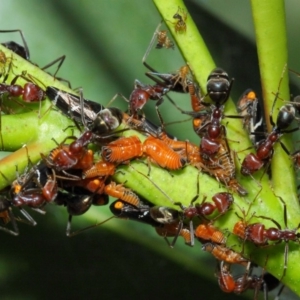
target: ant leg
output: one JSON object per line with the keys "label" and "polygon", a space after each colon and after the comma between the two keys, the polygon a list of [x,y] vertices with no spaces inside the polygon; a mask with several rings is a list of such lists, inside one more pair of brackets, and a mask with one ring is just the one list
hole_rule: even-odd
{"label": "ant leg", "polygon": [[172,248],[173,248],[176,242],[183,227],[183,222],[181,219],[179,223],[180,225],[179,224],[177,232],[174,237],[174,238],[171,243],[170,246]]}
{"label": "ant leg", "polygon": [[116,93],[108,103],[106,106],[107,107],[109,107],[115,100],[118,96],[122,97],[124,101],[125,100],[128,104],[129,100],[122,95],[123,94],[118,93],[117,94]]}
{"label": "ant leg", "polygon": [[[54,78],[56,78],[56,74],[57,74],[64,61],[66,57],[66,55],[64,55],[60,57],[49,63],[45,66],[42,68],[40,69],[45,70],[48,68],[52,66],[58,62],[59,62],[59,63],[55,72],[53,75]],[[69,88],[70,87],[70,83],[69,81],[65,81],[69,84]]]}
{"label": "ant leg", "polygon": [[269,117],[269,121],[270,123],[273,127],[275,126],[275,122],[274,122],[272,117],[275,105],[276,102],[279,96],[279,92],[280,88],[283,78],[285,72],[287,67],[287,64],[285,64],[283,68],[280,80],[278,86],[277,91],[275,95],[275,98],[272,105],[271,112]]}
{"label": "ant leg", "polygon": [[171,197],[167,195],[159,186],[146,175],[142,173],[135,168],[131,165],[129,166],[133,169],[148,180],[149,181],[165,196],[170,202],[170,203],[175,204],[173,199],[169,198]]}
{"label": "ant leg", "polygon": [[277,294],[275,298],[273,299],[275,300],[279,300],[279,298],[282,292],[285,287],[285,285],[282,285]]}
{"label": "ant leg", "polygon": [[[30,59],[30,54],[28,46],[22,31],[18,29],[14,29],[16,30],[0,30],[0,33],[6,33],[19,32],[23,43],[24,47],[21,46],[16,43],[14,43],[14,46],[16,48],[10,47],[10,45],[8,43],[3,43],[5,44],[4,46],[16,53],[25,59],[29,61]],[[25,49],[20,49],[23,48]]]}
{"label": "ant leg", "polygon": [[32,226],[36,226],[37,224],[36,222],[24,208],[20,208],[19,207],[20,211],[26,219],[27,220],[24,220],[22,221]]}
{"label": "ant leg", "polygon": [[157,72],[154,69],[149,66],[146,62],[146,60],[155,42],[155,40],[157,36],[157,34],[163,22],[164,21],[161,21],[156,28],[152,38],[148,47],[142,59],[142,63],[150,70],[154,72]]}
{"label": "ant leg", "polygon": [[19,234],[19,230],[17,225],[15,216],[14,215],[11,210],[11,208],[8,208],[7,213],[8,211],[9,220],[10,220],[12,224],[12,228],[14,228],[11,230],[7,228],[0,226],[0,230],[1,230],[9,234],[14,236],[18,236]]}
{"label": "ant leg", "polygon": [[72,237],[77,235],[85,231],[99,226],[105,223],[114,218],[116,218],[116,216],[112,216],[103,221],[86,227],[75,231],[73,232],[71,232],[71,225],[72,215],[69,215],[69,218],[66,231],[66,235],[69,237]]}
{"label": "ant leg", "polygon": [[155,106],[156,111],[160,122],[161,124],[161,128],[164,132],[164,124],[163,119],[158,107],[163,103],[163,98],[162,98],[160,99],[159,99]]}
{"label": "ant leg", "polygon": [[166,95],[165,94],[166,97],[176,109],[180,111],[181,113],[186,114],[186,111],[185,111],[178,106],[177,105],[170,96]]}
{"label": "ant leg", "polygon": [[66,236],[70,237],[71,235],[71,228],[72,216],[70,213],[69,215],[66,229]]}
{"label": "ant leg", "polygon": [[288,258],[289,246],[288,242],[285,242],[284,258],[284,268],[283,273],[280,279],[280,281],[285,277],[287,268]]}

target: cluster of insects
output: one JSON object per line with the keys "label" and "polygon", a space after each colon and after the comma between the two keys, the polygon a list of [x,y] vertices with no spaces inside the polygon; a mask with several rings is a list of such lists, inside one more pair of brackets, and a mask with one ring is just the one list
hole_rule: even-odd
{"label": "cluster of insects", "polygon": [[[110,205],[112,217],[137,221],[154,227],[158,235],[162,236],[170,247],[175,247],[178,237],[182,237],[187,245],[194,246],[197,240],[202,243],[202,250],[209,252],[217,259],[216,277],[223,292],[239,294],[253,288],[255,300],[261,290],[268,299],[268,292],[279,285],[280,281],[263,269],[260,275],[254,274],[255,264],[244,255],[244,246],[251,243],[258,247],[272,247],[276,244],[285,243],[282,278],[286,275],[289,247],[290,243],[299,243],[300,236],[299,227],[289,228],[287,218],[287,205],[282,197],[276,197],[282,206],[285,229],[274,219],[268,216],[258,216],[242,209],[230,235],[235,235],[242,246],[241,252],[235,251],[227,245],[228,234],[217,227],[216,223],[228,216],[235,203],[235,196],[246,197],[249,193],[238,178],[237,173],[254,178],[254,174],[262,169],[268,174],[275,144],[279,142],[292,160],[298,164],[299,150],[291,154],[279,138],[299,129],[298,125],[291,129],[290,125],[296,120],[299,109],[297,99],[281,106],[275,122],[270,111],[271,133],[266,133],[263,119],[260,113],[259,102],[254,90],[246,90],[237,103],[237,115],[228,116],[224,112],[234,82],[222,68],[215,68],[208,74],[206,88],[207,92],[203,94],[193,76],[190,65],[186,64],[173,73],[158,71],[145,62],[154,45],[158,49],[174,49],[174,45],[166,30],[160,30],[161,22],[155,32],[142,61],[147,70],[146,74],[154,83],[147,84],[135,79],[133,90],[128,99],[122,96],[128,103],[128,109],[125,113],[116,107],[105,107],[98,103],[84,98],[82,91],[77,95],[41,83],[24,69],[17,75],[13,57],[18,55],[29,61],[29,50],[21,31],[24,47],[12,41],[1,44],[12,51],[10,58],[1,50],[0,57],[1,82],[0,87],[1,111],[7,114],[12,113],[5,104],[10,101],[16,101],[24,106],[33,102],[51,101],[52,108],[74,121],[74,127],[81,132],[79,136],[71,135],[60,141],[55,141],[57,146],[48,153],[42,153],[39,163],[33,163],[28,152],[28,165],[23,173],[16,172],[16,179],[2,190],[0,198],[0,230],[15,236],[19,235],[19,222],[36,225],[34,218],[28,213],[27,208],[43,214],[49,203],[66,207],[69,216],[66,227],[66,236],[75,236],[85,229],[72,231],[72,219],[87,212],[92,205],[100,206],[109,204],[109,197],[117,198]],[[129,165],[132,160],[143,159],[148,167],[148,174],[135,171],[155,185],[160,192],[164,193],[150,178],[151,166],[155,165],[170,172],[183,169],[188,165],[194,167],[199,174],[205,173],[216,180],[227,191],[215,193],[209,200],[206,196],[199,203],[199,176],[196,185],[197,193],[188,206],[170,199],[170,207],[155,205],[128,187],[114,180],[115,172],[123,172],[118,166]],[[199,144],[178,140],[167,133],[162,114],[159,109],[165,98],[184,114],[191,117],[193,129],[199,138]],[[246,155],[239,167],[234,152],[229,145],[225,120],[230,123],[230,118],[240,119],[252,142],[254,151]],[[185,34],[187,30],[186,21],[189,15],[179,7],[171,22],[177,34]],[[191,111],[182,110],[170,97],[171,92],[189,95],[191,103]],[[142,111],[148,100],[153,100],[160,124],[155,126]],[[238,275],[234,274],[237,264],[243,271]],[[15,74],[13,79],[8,83],[8,73]],[[65,57],[53,61],[59,63],[58,70]],[[137,134],[125,135],[130,130],[135,130]],[[6,147],[1,135],[2,149]],[[3,180],[7,180],[5,174],[0,173]],[[265,225],[267,219],[273,226]],[[274,105],[278,97],[276,93]]]}

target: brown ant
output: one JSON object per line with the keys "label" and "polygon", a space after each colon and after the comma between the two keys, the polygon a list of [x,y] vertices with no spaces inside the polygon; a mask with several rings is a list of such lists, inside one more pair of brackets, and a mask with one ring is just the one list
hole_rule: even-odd
{"label": "brown ant", "polygon": [[[237,277],[233,277],[230,270],[231,265],[223,261],[218,263],[218,267],[216,275],[218,279],[218,283],[221,289],[226,293],[231,293],[240,294],[250,289],[254,289],[254,300],[257,300],[259,291],[262,291],[264,294],[264,300],[268,300],[268,292],[274,289],[279,285],[280,281],[269,273],[262,272],[261,276],[252,275],[253,263],[249,262],[243,275]],[[277,297],[280,295],[278,293]]]}
{"label": "brown ant", "polygon": [[[87,149],[88,144],[92,141],[93,135],[92,131],[86,131],[78,138],[74,137],[68,137],[56,148],[52,150],[48,156],[41,154],[42,157],[47,165],[48,166],[56,171],[63,171],[68,177],[68,173],[64,171],[71,169],[88,169],[92,167],[93,163],[93,155],[92,151]],[[71,138],[76,140],[69,145],[65,145],[64,142]]]}
{"label": "brown ant", "polygon": [[280,200],[283,205],[283,214],[285,227],[283,230],[279,223],[273,219],[269,217],[261,216],[256,217],[269,220],[275,224],[277,228],[273,227],[267,228],[264,224],[260,223],[256,223],[248,224],[248,222],[241,220],[236,223],[233,230],[233,233],[239,236],[245,241],[249,241],[255,244],[256,246],[267,247],[273,245],[268,242],[273,242],[277,244],[284,242],[285,243],[284,258],[284,270],[281,279],[285,276],[287,267],[289,245],[289,241],[300,242],[300,233],[296,231],[300,228],[300,223],[296,228],[292,229],[288,229],[287,220],[287,208],[286,204],[283,199],[279,196],[277,196]]}
{"label": "brown ant", "polygon": [[[14,236],[18,236],[20,232],[17,224],[17,220],[19,222],[25,223],[34,227],[37,223],[23,207],[18,207],[21,213],[25,218],[25,219],[19,218],[21,217],[16,217],[12,210],[14,206],[9,195],[1,195],[0,198],[0,215],[1,223],[5,225],[7,225],[10,221],[12,229],[2,226],[0,226],[0,230]],[[36,210],[39,212],[43,213],[42,211]]]}
{"label": "brown ant", "polygon": [[[17,172],[17,179],[13,181],[9,192],[5,195],[0,196],[0,217],[4,224],[8,223],[10,221],[12,223],[13,231],[4,227],[0,227],[1,230],[13,235],[19,235],[19,230],[16,221],[19,221],[33,226],[37,225],[35,221],[24,208],[26,206],[44,215],[45,211],[41,209],[48,203],[53,201],[57,194],[57,184],[55,174],[48,169],[44,164],[40,163],[36,165],[32,165],[32,164],[28,157],[28,166],[24,173],[20,175]],[[13,213],[12,208],[17,207],[25,218],[26,219],[16,218]],[[5,179],[6,177],[2,174]]]}
{"label": "brown ant", "polygon": [[[269,117],[269,121],[272,126],[271,132],[267,134],[266,138],[260,141],[255,145],[256,153],[251,153],[247,155],[244,159],[242,163],[241,169],[241,173],[246,176],[250,176],[259,170],[266,166],[269,166],[273,155],[275,143],[279,142],[282,146],[280,139],[283,134],[295,132],[299,129],[299,126],[295,128],[291,129],[286,129],[291,125],[293,121],[298,119],[296,116],[296,112],[298,109],[297,101],[297,97],[295,97],[294,101],[284,105],[280,107],[277,117],[276,124],[273,119],[273,112],[276,102],[279,97],[279,91],[281,83],[283,78],[283,74],[282,74],[271,110]],[[284,74],[286,66],[285,64],[283,71]]]}
{"label": "brown ant", "polygon": [[[195,132],[201,137],[200,148],[200,154],[204,166],[203,171],[208,173],[227,186],[238,193],[243,196],[247,194],[247,191],[239,184],[235,178],[235,165],[232,153],[228,145],[225,126],[221,124],[221,120],[226,117],[223,112],[225,104],[229,97],[233,82],[233,79],[229,80],[228,74],[222,68],[215,68],[209,75],[207,81],[207,95],[200,99],[197,94],[192,94],[192,106],[194,110],[193,112],[181,112],[190,115],[194,118],[193,123]],[[210,97],[214,104],[210,104],[203,101],[206,96]],[[240,118],[240,116],[229,116],[231,117]]]}
{"label": "brown ant", "polygon": [[[12,80],[10,84],[2,83],[0,85],[0,107],[1,111],[7,111],[7,106],[9,107],[11,105],[10,101],[6,101],[4,106],[3,103],[6,100],[11,100],[15,102],[24,107],[23,103],[21,103],[14,98],[21,97],[22,101],[28,103],[32,103],[39,102],[40,107],[39,110],[39,118],[40,116],[40,111],[42,103],[40,102],[46,99],[45,93],[41,87],[31,81],[31,75],[25,76],[25,71],[23,75],[18,75]],[[17,78],[22,78],[27,81],[23,86],[16,84]],[[1,140],[2,148],[4,148],[2,135],[1,128],[1,117],[0,119],[0,136]]]}
{"label": "brown ant", "polygon": [[23,102],[38,102],[46,99],[46,97],[45,93],[40,87],[35,84],[31,82],[27,82],[22,88],[20,85],[15,84],[17,79],[21,76],[17,76],[12,80],[11,84],[7,84],[3,83],[0,84],[0,96],[2,97],[6,94],[10,97],[22,97]]}
{"label": "brown ant", "polygon": [[27,206],[32,208],[39,212],[45,213],[39,209],[43,208],[47,203],[52,202],[55,198],[57,194],[57,184],[56,177],[54,171],[49,169],[44,163],[40,162],[39,164],[32,166],[29,170],[25,171],[22,175],[18,175],[16,180],[11,184],[11,189],[10,193],[12,206],[19,207]]}
{"label": "brown ant", "polygon": [[276,124],[274,122],[270,114],[270,122],[273,127],[271,132],[267,136],[264,140],[260,141],[256,146],[256,153],[251,153],[247,155],[244,159],[242,163],[241,172],[245,176],[253,174],[265,166],[269,164],[273,154],[273,150],[275,143],[279,141],[279,140],[283,134],[297,131],[300,128],[298,127],[288,130],[287,129],[291,124],[295,118],[295,107],[291,104],[286,104],[280,108],[279,112],[277,117]]}
{"label": "brown ant", "polygon": [[[216,194],[212,197],[213,203],[207,202],[205,196],[200,204],[192,205],[197,199],[199,195],[199,183],[197,183],[197,195],[193,198],[189,207],[185,207],[180,203],[174,203],[181,207],[183,216],[191,221],[189,223],[191,235],[194,236],[194,235],[201,240],[208,240],[222,244],[226,243],[225,242],[225,238],[222,232],[218,231],[211,223],[214,221],[212,220],[207,224],[200,224],[194,231],[194,227],[192,219],[195,217],[199,217],[208,222],[207,216],[211,215],[217,210],[220,214],[215,218],[218,218],[227,212],[234,200],[232,194],[225,192]],[[194,243],[194,239],[192,239],[191,244],[193,247]]]}

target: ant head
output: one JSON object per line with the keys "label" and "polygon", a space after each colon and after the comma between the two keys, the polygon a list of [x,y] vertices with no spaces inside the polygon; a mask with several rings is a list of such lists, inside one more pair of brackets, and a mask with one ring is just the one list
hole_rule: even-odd
{"label": "ant head", "polygon": [[121,123],[123,118],[123,114],[122,113],[119,109],[115,108],[105,108],[107,109],[100,110],[95,119],[91,124],[93,126],[90,126],[92,131],[97,134],[101,134],[109,132],[117,128]]}
{"label": "ant head", "polygon": [[291,104],[287,104],[283,106],[280,109],[277,117],[276,126],[281,129],[286,129],[292,122],[295,118],[295,113],[296,111],[293,105]]}
{"label": "ant head", "polygon": [[232,83],[232,79],[230,82],[228,75],[223,69],[219,68],[214,68],[211,72],[208,77],[207,82],[207,92],[210,97],[214,103],[218,106],[219,106],[225,103],[229,97],[229,94],[231,89]]}

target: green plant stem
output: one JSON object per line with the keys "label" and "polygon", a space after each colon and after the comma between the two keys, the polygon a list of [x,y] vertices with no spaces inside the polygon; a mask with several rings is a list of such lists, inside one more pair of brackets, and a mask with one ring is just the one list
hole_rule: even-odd
{"label": "green plant stem", "polygon": [[[275,93],[279,92],[279,98],[274,106],[273,119],[275,121],[279,109],[283,104],[281,99],[289,99],[288,70],[287,71],[288,55],[285,13],[285,5],[283,0],[265,1],[252,0],[252,13],[254,22],[256,37],[262,87],[266,119],[269,120],[269,115],[272,110],[275,97]],[[273,187],[276,194],[282,196],[288,207],[289,212],[295,212],[299,213],[299,203],[296,191],[295,173],[290,159],[278,143],[275,148],[271,166]],[[300,289],[297,283],[297,277],[291,276],[290,280],[286,281],[287,285],[299,295]],[[281,141],[289,148],[291,148],[291,137],[287,133]],[[295,253],[290,251],[289,256],[289,260]],[[299,247],[294,247],[294,252],[299,252]],[[270,131],[270,123],[268,127]]]}
{"label": "green plant stem", "polygon": [[[9,107],[9,111],[13,111],[14,114],[6,115],[1,115],[1,147],[6,151],[16,151],[0,160],[0,172],[5,176],[0,181],[0,189],[2,189],[15,179],[16,175],[16,167],[18,168],[18,172],[22,173],[28,164],[27,149],[29,154],[30,160],[34,163],[41,159],[40,153],[47,155],[56,145],[55,141],[60,142],[67,137],[75,134],[78,135],[78,130],[74,127],[74,123],[59,112],[52,109],[52,104],[47,100],[43,101],[40,109],[38,104],[28,104],[21,100],[8,97],[4,94],[1,99],[1,107]],[[16,74],[22,74],[26,70],[26,76],[30,78],[41,86],[53,86],[66,91],[74,92],[54,78],[37,67],[0,45],[0,51],[4,52],[7,58],[12,62],[10,71],[6,80],[7,85],[15,78]],[[20,76],[15,84],[24,85],[27,81]],[[9,71],[9,65],[8,63],[5,70]]]}
{"label": "green plant stem", "polygon": [[[277,90],[283,67],[287,61],[287,55],[283,1],[262,2],[258,0],[252,1],[253,15],[258,41],[258,47],[260,62],[262,83],[264,94],[264,102],[269,103],[265,107],[266,112],[270,112],[274,98],[274,94]],[[212,59],[190,16],[188,16],[186,34],[176,34],[172,23],[167,21],[166,24],[169,28],[186,61],[190,63],[195,77],[204,91],[207,76],[213,67]],[[288,228],[296,228],[299,222],[299,208],[295,201],[296,195],[294,186],[295,179],[289,158],[276,147],[272,173],[273,174],[275,162],[277,165],[276,174],[273,179],[276,193],[283,195],[288,209]],[[278,201],[269,185],[266,175],[261,181],[262,190],[252,206],[249,215],[254,211],[257,215],[270,216],[281,223],[284,228],[283,215],[283,207]],[[284,247],[269,247],[272,249],[265,251],[249,245],[248,252],[252,260],[264,267],[266,260],[266,252],[270,252],[266,269],[279,279],[282,274]],[[240,141],[240,144],[230,143],[231,147],[237,152],[246,148],[249,143],[238,120],[230,120],[227,127],[229,139]],[[290,262],[299,256],[299,251],[290,251],[287,275],[282,281],[300,295],[300,288],[296,283],[299,278],[296,266],[298,261]],[[171,20],[178,7],[188,11],[181,0],[166,1],[153,0],[164,20]],[[241,180],[242,184],[248,189],[250,203],[255,199],[257,192],[256,183],[250,178]],[[233,225],[237,221],[231,213],[227,224],[222,218],[222,224],[218,225],[231,230]],[[280,92],[285,90],[281,97],[288,97],[287,79],[286,72]],[[226,106],[226,114],[235,114],[235,108],[230,100]],[[234,201],[246,209],[244,200],[240,201],[236,195]],[[289,243],[290,249],[295,249],[295,244]],[[267,222],[265,226],[272,227],[275,225]],[[250,221],[264,223],[261,219]],[[246,152],[239,154],[241,160]],[[200,178],[200,188],[204,187]],[[262,174],[254,176],[259,179]],[[182,181],[182,185],[186,187],[186,183]],[[286,183],[285,176],[290,183]]]}
{"label": "green plant stem", "polygon": [[[252,12],[255,28],[256,37],[262,87],[266,119],[270,130],[269,116],[271,112],[275,97],[275,94],[278,90],[280,99],[278,99],[274,107],[273,118],[275,123],[279,108],[283,105],[282,99],[289,99],[288,70],[287,71],[288,56],[286,26],[284,0],[276,0],[271,2],[267,1],[252,0]],[[272,178],[274,189],[277,193],[281,192],[284,196],[291,188],[296,196],[295,175],[290,163],[290,159],[281,148],[280,145],[276,145],[274,155],[272,161]],[[291,138],[287,136],[281,140],[289,149],[291,146]],[[290,200],[291,203],[294,202],[293,209],[299,209],[297,196]]]}

